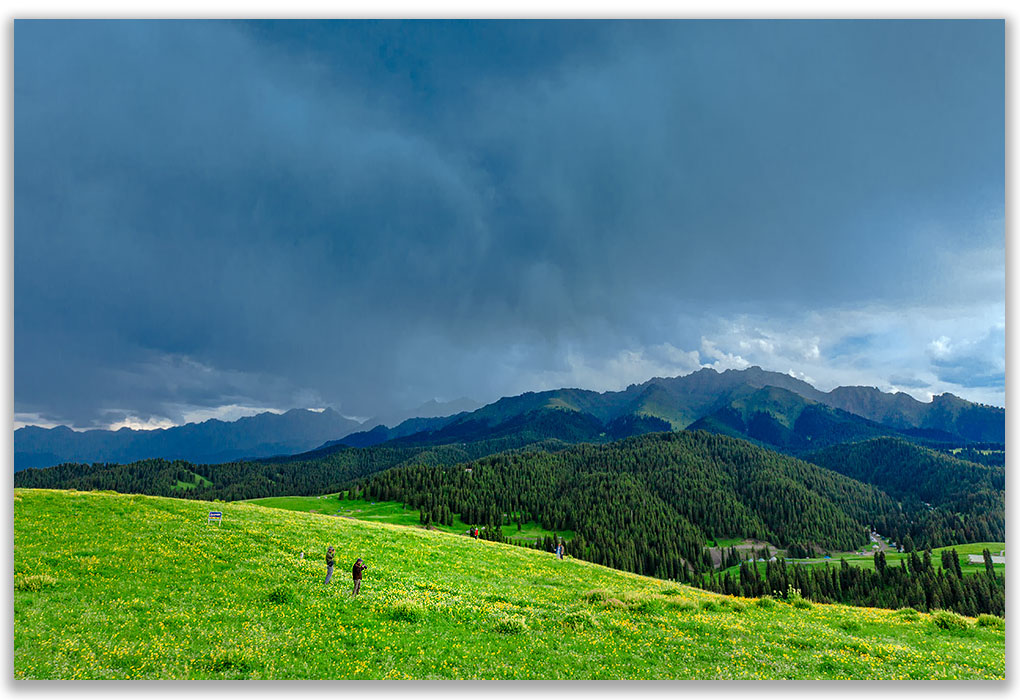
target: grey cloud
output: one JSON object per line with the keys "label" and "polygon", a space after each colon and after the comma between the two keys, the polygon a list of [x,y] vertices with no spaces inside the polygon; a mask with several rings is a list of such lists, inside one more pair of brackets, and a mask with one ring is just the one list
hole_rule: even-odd
{"label": "grey cloud", "polygon": [[1001,325],[992,328],[982,337],[975,339],[964,339],[955,341],[950,337],[942,337],[932,343],[929,350],[932,364],[938,378],[942,381],[969,388],[994,388],[1004,392],[1005,388],[1005,326]]}
{"label": "grey cloud", "polygon": [[[891,89],[918,70],[884,34],[873,49],[891,64],[874,67],[855,54],[855,34],[817,26],[817,37],[787,25],[772,38],[764,25],[597,25],[587,36],[574,25],[485,25],[488,45],[505,47],[509,60],[476,48],[467,25],[437,25],[436,33],[353,24],[306,52],[277,39],[273,29],[218,23],[18,23],[15,30],[15,410],[88,426],[115,410],[176,420],[189,410],[230,404],[287,408],[311,400],[364,416],[407,408],[435,395],[495,399],[552,381],[632,382],[640,372],[680,371],[722,320],[753,313],[782,322],[804,312],[881,299],[892,304],[938,303],[965,290],[970,303],[1002,299],[998,276],[967,286],[972,274],[951,262],[956,250],[1001,250],[1001,226],[974,230],[968,239],[913,224],[910,217],[949,190],[970,192],[964,202],[939,211],[950,224],[997,197],[999,182],[986,180],[989,153],[1001,159],[1001,143],[979,79],[918,86],[908,99]],[[952,121],[989,135],[966,150],[938,146],[959,137],[945,124],[907,127],[946,98],[959,97]],[[794,364],[809,346],[789,345],[775,361]],[[924,71],[946,70],[923,36],[919,53],[933,61]],[[386,45],[384,65],[373,68],[374,40]],[[863,115],[852,102],[869,98],[877,107]],[[718,346],[732,357],[748,354],[738,346]],[[937,268],[946,284],[932,285],[928,270]]]}
{"label": "grey cloud", "polygon": [[915,388],[920,389],[929,387],[930,383],[915,377],[899,375],[894,375],[889,377],[888,382],[892,385],[900,387]]}
{"label": "grey cloud", "polygon": [[953,362],[939,361],[934,362],[939,380],[968,388],[980,388],[985,387],[1005,390],[1005,372],[997,369],[994,365],[983,358],[977,357],[962,357]]}

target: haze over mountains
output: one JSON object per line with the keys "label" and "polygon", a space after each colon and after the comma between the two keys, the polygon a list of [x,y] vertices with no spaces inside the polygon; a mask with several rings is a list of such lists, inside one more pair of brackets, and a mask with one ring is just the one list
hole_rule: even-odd
{"label": "haze over mountains", "polygon": [[411,416],[391,428],[374,420],[361,424],[327,408],[320,412],[298,408],[282,414],[265,413],[231,422],[213,420],[166,429],[75,432],[63,426],[49,429],[30,426],[14,431],[15,470],[46,467],[65,462],[126,462],[155,457],[213,463],[300,453],[319,447],[339,446],[365,447],[392,441],[406,445],[467,442],[519,435],[536,440],[553,438],[569,442],[604,442],[639,434],[691,428],[730,435],[792,453],[884,435],[901,435],[948,443],[1003,442],[1005,438],[1005,409],[975,404],[946,393],[925,404],[903,393],[888,394],[871,387],[839,387],[827,393],[789,375],[753,368],[720,372],[707,368],[681,377],[652,379],[617,392],[599,392],[569,388],[506,397],[479,408],[471,399],[425,403]]}

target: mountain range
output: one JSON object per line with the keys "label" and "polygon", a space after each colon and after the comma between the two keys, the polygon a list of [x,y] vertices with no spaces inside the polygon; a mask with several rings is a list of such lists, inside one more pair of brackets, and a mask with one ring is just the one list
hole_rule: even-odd
{"label": "mountain range", "polygon": [[[125,464],[71,464],[15,472],[15,486],[115,491],[222,500],[332,493],[352,488],[364,490],[371,500],[402,501],[436,521],[448,521],[454,512],[473,524],[497,523],[515,511],[521,521],[540,521],[545,529],[574,531],[591,542],[593,560],[633,570],[672,576],[694,561],[707,538],[758,538],[808,551],[853,548],[867,541],[867,524],[893,539],[931,546],[1004,539],[1004,444],[1004,410],[969,403],[945,394],[926,404],[858,387],[823,393],[789,376],[753,369],[741,371],[700,371],[684,377],[657,379],[615,393],[565,389],[508,397],[473,411],[404,421],[393,428],[377,426],[300,454],[218,464],[148,459]],[[628,543],[668,521],[673,544],[633,550]],[[880,422],[833,406],[834,398],[846,404],[896,424]],[[651,518],[622,540],[619,533],[640,514]],[[981,463],[956,457],[982,455]],[[291,412],[292,419],[307,418],[306,412]],[[323,411],[318,419],[336,419]]]}
{"label": "mountain range", "polygon": [[402,445],[443,444],[484,440],[512,433],[531,432],[537,440],[553,438],[569,442],[604,442],[650,432],[686,429],[708,431],[746,439],[771,448],[795,454],[836,444],[884,436],[897,436],[923,442],[956,445],[1005,442],[1005,409],[972,403],[946,393],[925,404],[904,393],[889,394],[871,387],[841,387],[822,393],[808,383],[788,375],[753,368],[717,372],[709,367],[681,377],[652,379],[617,392],[597,392],[573,388],[527,393],[502,399],[471,412],[440,418],[407,421],[389,429],[384,426],[342,437],[337,443],[360,447],[389,442]]}
{"label": "mountain range", "polygon": [[294,409],[281,414],[267,412],[229,422],[214,419],[165,429],[141,430],[122,428],[116,431],[102,430],[74,431],[64,425],[48,429],[35,426],[27,426],[14,431],[14,471],[30,468],[43,468],[66,462],[129,462],[156,457],[186,460],[197,463],[218,463],[305,451],[328,440],[360,428],[361,423],[344,417],[332,408],[321,410]]}
{"label": "mountain range", "polygon": [[827,393],[789,375],[755,368],[718,372],[709,368],[674,378],[654,378],[612,393],[568,388],[510,396],[480,407],[467,398],[448,403],[429,402],[390,428],[376,419],[361,425],[328,408],[320,412],[298,409],[282,414],[266,413],[232,422],[213,420],[166,429],[75,432],[65,427],[48,429],[31,426],[14,431],[15,471],[31,467],[41,468],[65,462],[128,462],[155,457],[212,463],[303,453],[314,448],[317,455],[349,447],[438,445],[506,439],[512,436],[517,445],[551,439],[569,443],[607,442],[645,433],[698,428],[742,439],[795,455],[837,444],[885,436],[901,437],[919,442],[958,446],[1005,442],[1005,409],[977,404],[946,393],[925,404],[904,393],[889,394],[872,387],[839,387]]}

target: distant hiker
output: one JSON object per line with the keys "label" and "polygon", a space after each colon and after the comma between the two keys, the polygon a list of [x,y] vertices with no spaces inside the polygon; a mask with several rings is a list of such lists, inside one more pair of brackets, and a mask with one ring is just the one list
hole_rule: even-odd
{"label": "distant hiker", "polygon": [[564,547],[562,541],[558,543],[555,551],[558,559],[563,560]]}
{"label": "distant hiker", "polygon": [[358,558],[356,562],[354,563],[352,571],[353,584],[352,596],[359,594],[362,577],[362,572],[367,569],[367,566],[363,565],[361,558]]}
{"label": "distant hiker", "polygon": [[326,555],[327,575],[324,583],[327,584],[329,583],[333,572],[334,566],[334,547],[329,545]]}

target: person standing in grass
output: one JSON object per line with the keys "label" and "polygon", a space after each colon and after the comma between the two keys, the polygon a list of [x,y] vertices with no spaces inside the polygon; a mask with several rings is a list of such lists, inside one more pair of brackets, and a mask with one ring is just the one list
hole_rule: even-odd
{"label": "person standing in grass", "polygon": [[354,563],[352,572],[353,584],[352,596],[359,594],[363,571],[367,569],[367,566],[363,565],[363,560],[360,558]]}
{"label": "person standing in grass", "polygon": [[559,560],[563,560],[564,546],[561,539],[556,548],[556,553]]}
{"label": "person standing in grass", "polygon": [[324,583],[327,584],[329,583],[333,572],[334,564],[334,547],[329,545],[326,555],[327,575]]}

